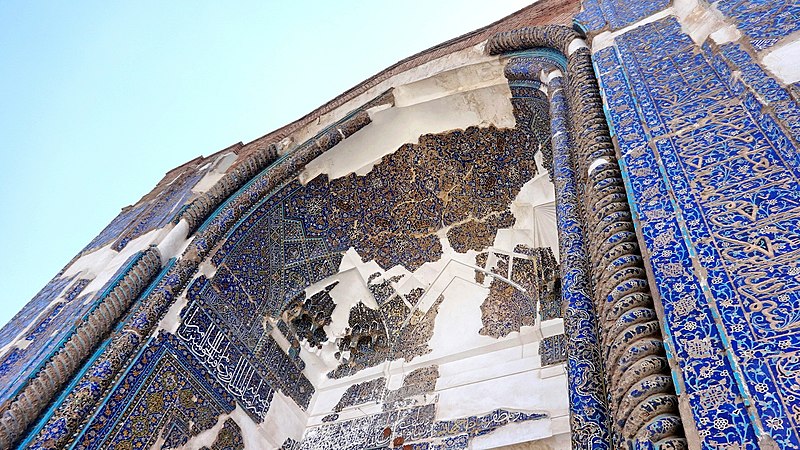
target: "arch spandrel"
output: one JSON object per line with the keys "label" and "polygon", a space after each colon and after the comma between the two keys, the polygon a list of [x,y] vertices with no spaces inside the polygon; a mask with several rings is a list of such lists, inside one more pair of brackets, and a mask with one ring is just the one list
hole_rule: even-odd
{"label": "arch spandrel", "polygon": [[[437,367],[437,361],[455,358],[457,370],[471,372],[476,383],[483,379],[477,367],[467,368],[489,354],[511,351],[521,340],[534,349],[542,332],[539,308],[547,308],[547,336],[557,337],[561,319],[555,256],[544,247],[555,244],[553,193],[547,173],[536,165],[542,143],[549,144],[548,129],[533,133],[527,128],[500,128],[486,123],[464,129],[425,134],[384,154],[367,168],[332,178],[323,173],[310,180],[292,179],[264,197],[236,224],[200,267],[209,277],[203,288],[216,303],[211,314],[224,315],[250,329],[253,317],[264,317],[262,331],[271,335],[296,367],[312,368],[315,400],[308,406],[294,393],[287,393],[311,414],[311,441],[318,444],[336,437],[335,428],[367,420],[383,420],[398,427],[389,436],[437,442],[455,437],[452,424],[438,417],[495,417],[495,424],[482,431],[473,428],[466,442],[508,424],[564,417],[564,404],[554,413],[527,395],[510,401],[510,391],[471,409],[456,406],[453,399],[434,390],[438,376],[428,380],[429,389],[404,399],[395,393],[414,390],[403,383],[413,368]],[[328,406],[348,404],[338,386],[349,386],[350,396],[365,379],[371,384],[381,379],[398,385],[375,397],[376,401],[391,395],[394,406],[378,414],[355,416],[353,410],[332,412]],[[336,303],[329,316],[319,320],[329,340],[310,347],[287,317],[313,313],[302,309],[322,293]],[[431,431],[404,432],[409,425],[385,414],[412,411],[430,419]],[[548,365],[560,365],[565,347],[556,339],[548,339],[541,350]],[[514,106],[514,118],[528,124],[535,113],[525,102]],[[191,296],[178,335],[188,330],[186,318],[195,312]],[[430,398],[440,395],[447,398],[439,414]],[[563,388],[563,374],[542,385]],[[541,358],[534,350],[529,364],[539,367]],[[373,118],[353,139],[378,121]],[[456,329],[462,336],[459,343],[451,338]],[[444,101],[439,103],[448,107],[459,102]],[[473,112],[487,113],[478,106]],[[512,407],[520,413],[502,409]]]}

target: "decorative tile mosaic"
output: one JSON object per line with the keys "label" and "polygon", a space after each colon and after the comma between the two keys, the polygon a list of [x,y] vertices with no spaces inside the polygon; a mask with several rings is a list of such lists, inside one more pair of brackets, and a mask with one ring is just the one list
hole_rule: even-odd
{"label": "decorative tile mosaic", "polygon": [[[496,254],[497,262],[492,271],[504,278],[492,277],[488,296],[481,306],[483,327],[478,333],[496,338],[507,336],[511,332],[520,331],[522,326],[534,326],[537,313],[537,304],[540,298],[546,297],[551,305],[554,301],[554,282],[556,276],[554,260],[541,260],[541,255],[547,255],[547,251],[518,246],[517,253],[526,254],[532,259]],[[544,263],[549,264],[545,271]],[[544,279],[545,274],[551,278]],[[505,280],[510,280],[513,284]],[[552,309],[552,305],[547,306]]]}
{"label": "decorative tile mosaic", "polygon": [[274,391],[270,381],[269,372],[252,355],[244,345],[230,337],[224,325],[220,325],[213,313],[194,302],[183,311],[183,321],[176,334],[199,360],[211,376],[215,377],[237,400],[253,419],[260,422],[268,410]]}
{"label": "decorative tile mosaic", "polygon": [[337,413],[346,408],[372,402],[378,402],[383,396],[386,382],[385,378],[379,378],[373,380],[351,385],[347,389],[333,409]]}
{"label": "decorative tile mosaic", "polygon": [[[522,185],[537,172],[529,148],[530,135],[510,130],[471,127],[442,134],[421,136],[417,145],[407,144],[386,157],[365,176],[352,175],[329,181],[322,175],[302,186],[295,180],[268,197],[229,235],[226,243],[214,258],[216,264],[225,263],[237,276],[251,295],[264,298],[276,310],[306,286],[335,272],[343,252],[353,246],[365,260],[373,259],[385,268],[400,264],[413,271],[425,262],[438,260],[442,253],[436,233],[439,229],[471,220],[495,223],[495,215],[502,219],[498,224],[510,224],[506,211]],[[463,240],[467,238],[462,232],[453,232],[462,248],[479,248],[486,242],[489,230],[473,244]],[[280,275],[281,283],[272,281]]]}
{"label": "decorative tile mosaic", "polygon": [[792,1],[729,0],[721,0],[714,3],[717,9],[726,16],[734,20],[738,29],[750,38],[750,44],[758,51],[769,48],[785,37],[800,29],[800,5]]}
{"label": "decorative tile mosaic", "polygon": [[800,108],[789,92],[781,86],[779,82],[766,73],[751,54],[740,45],[735,43],[725,44],[719,47],[709,42],[703,46],[704,56],[714,68],[717,74],[733,93],[742,94],[745,89],[749,89],[760,103],[777,118],[780,125],[784,125],[788,133],[794,138],[796,142],[800,142]]}
{"label": "decorative tile mosaic", "polygon": [[112,248],[118,251],[122,250],[130,241],[144,234],[149,231],[166,225],[181,208],[188,203],[194,193],[190,191],[206,172],[191,168],[187,168],[164,188],[152,201],[148,202],[147,208],[129,223],[129,227],[124,233],[120,233]]}
{"label": "decorative tile mosaic", "polygon": [[384,399],[383,410],[386,411],[403,407],[411,406],[408,400],[412,397],[420,396],[434,392],[436,383],[439,377],[438,366],[433,364],[432,366],[417,369],[407,374],[403,379],[403,384],[399,389],[387,391]]}
{"label": "decorative tile mosaic", "polygon": [[[800,348],[800,335],[795,328],[800,292],[796,222],[800,208],[797,149],[784,133],[784,125],[766,113],[750,89],[768,93],[769,83],[759,81],[753,68],[744,77],[746,87],[732,85],[727,66],[701,53],[673,19],[665,19],[636,29],[616,39],[618,45],[595,54],[608,110],[620,150],[634,212],[640,224],[666,317],[672,357],[678,362],[681,393],[688,397],[701,438],[709,448],[736,445],[746,448],[758,448],[756,432],[769,434],[779,448],[800,448],[794,411],[793,348]],[[734,64],[749,64],[736,46],[722,50]],[[661,42],[655,52],[650,42]]]}
{"label": "decorative tile mosaic", "polygon": [[57,284],[51,285],[47,292],[43,290],[34,300],[38,301],[46,296],[50,297],[50,303],[38,318],[30,321],[32,325],[24,334],[25,345],[10,348],[0,359],[0,405],[13,397],[24,386],[59,349],[59,344],[72,333],[90,311],[94,309],[111,291],[136,262],[142,258],[143,253],[139,252],[127,260],[93,298],[89,299],[87,295],[77,297],[88,284],[90,280],[79,278],[66,289],[63,296],[56,297],[74,277],[61,279]]}
{"label": "decorative tile mosaic", "polygon": [[45,287],[40,291],[6,324],[0,330],[0,348],[8,344],[22,333],[24,329],[54,301],[75,277],[64,277],[60,273],[49,281]]}
{"label": "decorative tile mosaic", "polygon": [[329,293],[338,283],[338,281],[327,286],[321,291],[314,294],[310,298],[305,298],[305,294],[299,294],[286,308],[283,315],[286,322],[290,323],[298,340],[304,340],[312,347],[322,348],[322,344],[328,340],[324,327],[331,323],[331,316],[336,305]]}
{"label": "decorative tile mosaic", "polygon": [[268,410],[274,390],[279,389],[303,408],[307,407],[315,389],[302,372],[302,368],[278,344],[269,334],[265,333],[256,342],[243,340],[241,335],[237,336],[238,322],[227,322],[206,300],[214,294],[213,283],[201,276],[188,288],[189,305],[180,313],[183,320],[177,331],[178,336],[199,360],[237,400],[253,419],[260,422]]}
{"label": "decorative tile mosaic", "polygon": [[184,444],[192,437],[214,426],[220,415],[231,412],[235,406],[234,400],[197,361],[175,336],[163,332],[150,341],[124,376],[122,382],[117,384],[106,404],[90,421],[76,441],[74,449],[135,449],[150,448],[161,437],[165,443],[163,448],[176,448]]}
{"label": "decorative tile mosaic", "polygon": [[290,438],[287,438],[278,450],[298,450],[300,447],[300,443]]}
{"label": "decorative tile mosaic", "polygon": [[329,422],[333,422],[339,419],[339,414],[334,414],[336,413],[332,414],[329,414],[325,416],[320,420],[325,423]]}
{"label": "decorative tile mosaic", "polygon": [[[475,264],[479,267],[485,269],[488,258],[488,252],[484,252],[476,255],[475,260]],[[486,276],[484,272],[477,270],[475,272],[475,282],[479,284],[483,284]]]}
{"label": "decorative tile mosaic", "polygon": [[287,354],[297,367],[302,371],[305,367],[305,363],[300,356],[301,348],[300,342],[296,335],[282,319],[277,321],[277,327],[281,334],[286,338],[289,343],[289,349],[287,350]]}
{"label": "decorative tile mosaic", "polygon": [[104,246],[124,233],[141,213],[147,209],[148,205],[146,202],[124,208],[85,248],[81,252],[86,253]]}
{"label": "decorative tile mosaic", "polygon": [[560,277],[563,285],[564,319],[565,332],[569,335],[568,361],[566,366],[569,383],[570,419],[573,447],[585,446],[595,449],[610,449],[610,414],[605,399],[604,367],[597,347],[599,342],[598,323],[591,294],[588,265],[588,246],[586,241],[584,225],[581,219],[578,191],[580,187],[577,175],[570,160],[570,152],[575,146],[569,133],[570,123],[563,77],[557,77],[550,82],[549,88],[551,107],[551,129],[553,144],[553,178],[557,199],[557,222],[559,231]]}
{"label": "decorative tile mosaic", "polygon": [[335,356],[340,362],[339,366],[328,374],[328,378],[341,378],[355,373],[365,368],[374,366],[385,361],[389,351],[389,343],[385,324],[379,311],[369,308],[362,302],[358,302],[350,311],[348,322],[349,326],[345,331],[345,335],[338,341],[338,351]]}
{"label": "decorative tile mosaic", "polygon": [[515,222],[514,216],[509,211],[505,211],[499,214],[494,214],[489,216],[483,220],[478,220],[472,219],[466,222],[452,227],[447,234],[447,238],[454,250],[460,253],[465,253],[469,250],[473,250],[480,251],[492,245],[494,241],[498,229],[505,228],[510,228]]}
{"label": "decorative tile mosaic", "polygon": [[612,30],[618,30],[633,24],[670,6],[669,0],[644,1],[634,2],[622,0],[589,0],[582,3],[583,11],[576,16],[575,21],[588,31],[594,33],[608,26]]}
{"label": "decorative tile mosaic", "polygon": [[544,414],[528,413],[498,409],[482,416],[473,416],[447,421],[435,421],[436,409],[435,404],[431,404],[406,409],[389,411],[346,421],[323,425],[309,429],[298,448],[311,450],[340,449],[362,450],[368,448],[391,448],[460,449],[467,449],[471,438],[488,434],[506,425],[546,418]]}
{"label": "decorative tile mosaic", "polygon": [[[536,281],[535,288],[538,295],[539,308],[541,320],[548,320],[563,317],[563,303],[560,288],[560,283],[559,266],[552,251],[549,247],[545,247],[531,248],[525,245],[516,245],[514,252],[526,255],[532,258],[534,262],[536,271]],[[512,271],[512,281],[522,283],[513,277],[514,275]]]}
{"label": "decorative tile mosaic", "polygon": [[215,440],[211,447],[201,447],[201,450],[243,450],[245,447],[240,427],[236,423],[233,419],[228,418],[224,423]]}
{"label": "decorative tile mosaic", "polygon": [[565,333],[553,336],[547,337],[540,342],[539,353],[541,357],[541,362],[542,366],[547,366],[565,362],[567,358],[567,347],[568,341]]}
{"label": "decorative tile mosaic", "polygon": [[351,375],[365,368],[377,365],[387,360],[404,358],[408,361],[432,351],[427,344],[432,337],[434,324],[439,306],[443,300],[442,296],[424,313],[418,309],[411,309],[425,292],[420,288],[416,288],[403,296],[395,295],[376,311],[359,302],[350,310],[349,325],[344,336],[337,341],[338,350],[335,356],[340,362],[339,366],[327,375],[331,378],[339,378]]}
{"label": "decorative tile mosaic", "polygon": [[418,308],[413,311],[406,326],[393,343],[391,348],[392,352],[392,359],[397,359],[404,358],[406,362],[410,362],[416,357],[425,355],[432,351],[428,344],[433,335],[435,321],[438,314],[439,307],[444,300],[444,296],[440,295],[427,311],[423,314]]}
{"label": "decorative tile mosaic", "polygon": [[412,310],[400,295],[396,295],[380,307],[380,311],[383,317],[389,342],[395,342],[399,335],[403,332],[401,328],[404,322]]}
{"label": "decorative tile mosaic", "polygon": [[374,281],[381,275],[379,272],[370,275],[367,286],[380,307],[389,299],[396,294],[396,291],[392,285],[391,280],[382,280],[378,282]]}

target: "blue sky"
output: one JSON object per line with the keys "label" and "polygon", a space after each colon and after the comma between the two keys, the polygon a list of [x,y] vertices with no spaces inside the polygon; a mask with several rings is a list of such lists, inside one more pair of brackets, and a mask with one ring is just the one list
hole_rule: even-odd
{"label": "blue sky", "polygon": [[199,155],[207,155],[239,141],[248,142],[299,117],[398,60],[491,22],[524,7],[529,1],[409,0],[401,2],[377,1],[321,1],[287,2],[263,1],[218,2],[198,1],[74,2],[0,1],[0,142],[3,162],[0,178],[0,287],[0,325],[4,324],[121,210],[148,192],[168,170]]}

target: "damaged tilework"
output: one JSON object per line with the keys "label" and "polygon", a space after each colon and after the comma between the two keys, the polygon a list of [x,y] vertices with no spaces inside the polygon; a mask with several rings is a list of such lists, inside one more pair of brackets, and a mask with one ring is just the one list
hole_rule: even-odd
{"label": "damaged tilework", "polygon": [[291,438],[287,438],[278,450],[299,450],[300,446],[300,443]]}
{"label": "damaged tilework", "polygon": [[283,320],[278,320],[276,327],[289,343],[289,348],[287,353],[296,366],[301,370],[305,369],[305,364],[300,355],[301,345],[296,335]]}
{"label": "damaged tilework", "polygon": [[562,363],[566,361],[567,357],[567,338],[565,334],[556,335],[544,338],[540,343],[539,352],[541,359],[541,366],[547,366]]}
{"label": "damaged tilework", "polygon": [[[442,251],[437,233],[441,228],[471,221],[488,221],[489,225],[512,225],[507,212],[511,202],[523,185],[536,174],[529,134],[506,129],[471,127],[467,129],[421,136],[418,144],[406,144],[385,158],[364,176],[350,175],[332,180],[320,175],[303,186],[295,179],[265,199],[229,235],[225,243],[212,259],[216,265],[226,264],[250,295],[262,299],[271,315],[276,315],[289,300],[307,286],[335,273],[341,260],[343,252],[353,246],[365,260],[374,260],[386,269],[399,264],[413,271],[426,262],[439,260]],[[478,241],[472,242],[465,235],[454,232],[463,248],[480,248],[492,232],[487,228]]]}
{"label": "damaged tilework", "polygon": [[[36,321],[30,321],[32,325],[24,335],[25,345],[10,348],[0,359],[0,404],[12,398],[59,350],[57,343],[69,337],[84,320],[85,316],[110,295],[111,292],[134,265],[142,259],[143,253],[139,252],[128,259],[91,300],[88,295],[77,297],[88,284],[90,280],[78,279],[65,290],[64,295],[53,299]],[[49,295],[57,296],[74,277],[62,279],[48,289]],[[39,294],[47,294],[44,290]],[[130,287],[125,284],[124,289]]]}
{"label": "damaged tilework", "polygon": [[[495,254],[497,261],[492,271],[521,287],[524,291],[497,277],[492,277],[487,297],[481,306],[483,327],[478,333],[500,339],[512,332],[520,331],[522,326],[533,326],[537,313],[537,305],[541,299],[545,308],[542,312],[547,319],[561,316],[560,293],[556,293],[557,281],[557,265],[550,249],[546,248],[533,249],[519,244],[515,249],[515,255],[527,255],[524,257]],[[479,255],[480,259],[479,264],[485,264],[487,257]],[[476,280],[483,280],[483,274],[476,273]]]}
{"label": "damaged tilework", "polygon": [[434,392],[436,383],[439,377],[438,366],[433,364],[432,366],[417,369],[407,374],[403,379],[403,384],[399,389],[387,391],[384,401],[383,406],[384,411],[416,405],[412,398],[429,394]]}
{"label": "damaged tilework", "polygon": [[[481,306],[481,316],[483,327],[479,330],[479,334],[492,337],[498,339],[505,336],[514,331],[520,331],[522,326],[534,326],[536,305],[532,302],[533,298],[526,294],[521,292],[511,284],[497,277],[492,277],[488,294]],[[492,272],[509,280],[510,259],[509,255],[496,254],[497,262]]]}
{"label": "damaged tilework", "polygon": [[237,335],[236,330],[242,329],[240,322],[226,322],[207,301],[216,294],[212,282],[201,275],[189,288],[187,296],[190,301],[181,313],[182,321],[177,331],[178,336],[198,358],[203,365],[226,387],[254,420],[260,423],[267,411],[275,389],[279,389],[303,408],[307,407],[315,389],[302,372],[304,366],[298,363],[298,359],[289,356],[268,333],[264,333],[257,341],[245,340],[251,334]]}
{"label": "damaged tilework", "polygon": [[339,366],[328,374],[328,378],[341,378],[355,373],[365,368],[374,366],[386,360],[389,350],[386,326],[379,311],[369,308],[362,302],[358,302],[350,311],[348,322],[349,326],[344,337],[340,339],[337,346],[339,350],[335,356],[340,362]]}
{"label": "damaged tilework", "polygon": [[60,273],[49,281],[45,287],[40,291],[6,324],[0,330],[0,347],[7,345],[23,331],[31,322],[35,318],[41,314],[61,293],[76,276],[65,277]]}
{"label": "damaged tilework", "polygon": [[704,55],[722,80],[735,94],[742,94],[746,89],[755,94],[755,99],[762,104],[765,111],[777,119],[778,123],[784,126],[789,135],[794,138],[795,142],[800,142],[800,107],[789,91],[783,88],[780,83],[767,73],[757,62],[755,58],[739,44],[731,43],[718,46],[708,41],[703,47]]}
{"label": "damaged tilework", "polygon": [[547,418],[545,414],[527,413],[499,409],[481,416],[473,416],[447,421],[435,421],[436,409],[435,403],[405,409],[388,411],[351,420],[323,425],[309,429],[297,449],[302,450],[362,450],[366,448],[380,448],[395,447],[443,450],[468,449],[470,439],[488,434],[506,425]]}
{"label": "damaged tilework", "polygon": [[[531,257],[535,264],[537,286],[536,291],[538,295],[539,308],[541,320],[549,320],[563,317],[563,302],[561,297],[559,267],[552,250],[548,247],[531,248],[525,245],[520,244],[515,247],[514,252]],[[512,275],[512,281],[518,281],[513,279],[513,272]]]}
{"label": "damaged tilework", "polygon": [[173,335],[163,332],[151,340],[137,360],[123,377],[123,381],[117,385],[105,406],[90,422],[76,441],[75,449],[83,450],[129,448],[150,448],[160,437],[164,439],[166,448],[176,448],[184,444],[192,437],[214,426],[218,421],[219,416],[233,411],[235,404],[233,399],[196,360],[190,352]]}
{"label": "damaged tilework", "polygon": [[164,226],[168,223],[181,207],[188,203],[193,195],[191,190],[204,174],[206,170],[198,170],[194,168],[189,168],[180,174],[163,189],[156,198],[147,203],[147,207],[132,221],[128,225],[126,231],[118,235],[119,237],[112,246],[113,250],[120,251],[132,240],[150,231]]}
{"label": "damaged tilework", "polygon": [[284,315],[285,322],[291,324],[298,339],[307,341],[310,346],[320,348],[329,338],[323,328],[331,323],[331,316],[336,306],[329,292],[338,284],[338,281],[325,287],[322,291],[318,292],[307,298],[304,293],[299,294],[286,308]]}
{"label": "damaged tilework", "polygon": [[[692,411],[704,447],[758,448],[757,432],[774,440],[777,448],[800,448],[793,400],[796,395],[796,356],[789,349],[800,347],[798,328],[798,240],[796,235],[800,186],[797,146],[785,135],[785,125],[769,114],[753,91],[769,87],[769,83],[746,83],[755,72],[744,75],[746,87],[731,82],[729,66],[699,50],[674,19],[666,19],[640,27],[616,39],[617,46],[598,52],[595,60],[622,157],[631,203],[636,213],[664,310],[671,353],[679,369],[675,372]],[[738,65],[737,47],[728,47],[728,55]],[[651,42],[661,42],[657,52],[652,51]],[[669,91],[670,101],[662,96]]]}
{"label": "damaged tilework", "polygon": [[670,6],[669,0],[642,1],[633,2],[622,0],[584,0],[583,5],[583,11],[576,16],[575,20],[585,29],[591,33],[595,33],[607,27],[612,31],[629,26]]}
{"label": "damaged tilework", "polygon": [[314,234],[305,228],[303,222],[286,213],[290,208],[291,194],[302,189],[298,182],[292,182],[274,195],[265,199],[254,213],[246,217],[228,237],[221,249],[211,260],[220,267],[226,266],[234,280],[230,286],[238,285],[237,290],[245,292],[253,299],[258,299],[258,316],[278,316],[288,302],[303,291],[311,284],[336,273],[343,255],[331,250],[323,237]]}
{"label": "damaged tilework", "polygon": [[336,413],[332,414],[329,414],[325,416],[320,420],[325,423],[329,422],[333,422],[339,419],[339,414],[334,414]]}
{"label": "damaged tilework", "polygon": [[384,322],[386,326],[387,334],[390,342],[394,342],[403,331],[401,328],[405,319],[409,316],[411,309],[401,296],[396,295],[381,306],[380,311],[383,317]]}
{"label": "damaged tilework", "polygon": [[[475,260],[475,264],[479,267],[485,269],[488,258],[488,252],[484,252],[476,255]],[[479,284],[483,284],[486,276],[484,272],[477,270],[475,272],[475,282]]]}
{"label": "damaged tilework", "polygon": [[[440,304],[445,300],[441,295],[425,313],[416,308],[412,311],[410,307],[415,304],[424,292],[421,288],[416,288],[404,296],[405,300],[396,295],[379,310],[373,310],[360,302],[351,308],[347,333],[337,344],[339,349],[335,356],[340,361],[340,365],[328,374],[328,378],[340,378],[351,375],[365,368],[377,365],[387,360],[405,359],[408,363],[415,358],[431,352],[428,342],[432,338],[435,321]],[[407,318],[407,324],[401,329],[397,329]]]}
{"label": "damaged tilework", "polygon": [[383,397],[386,381],[384,377],[356,384],[349,386],[333,409],[337,413],[346,408],[372,402],[377,402]]}
{"label": "damaged tilework", "polygon": [[747,0],[721,0],[714,3],[717,9],[722,12],[725,16],[734,20],[738,29],[744,33],[750,39],[750,43],[756,51],[760,51],[771,47],[785,37],[800,29],[800,6],[796,2]]}
{"label": "damaged tilework", "polygon": [[378,305],[381,306],[396,293],[391,281],[389,280],[373,281],[381,276],[380,271],[369,276],[367,285]]}
{"label": "damaged tilework", "polygon": [[201,450],[241,450],[245,449],[241,429],[232,418],[228,418],[224,423],[215,440],[211,447],[201,447]]}
{"label": "damaged tilework", "polygon": [[434,327],[439,308],[445,297],[441,294],[424,314],[419,309],[415,309],[412,313],[408,323],[399,335],[397,339],[392,345],[392,359],[397,359],[404,358],[406,362],[410,362],[416,357],[425,355],[433,350],[427,345],[433,335]]}
{"label": "damaged tilework", "polygon": [[83,248],[82,253],[86,253],[104,246],[123,234],[132,224],[148,207],[148,203],[141,203],[136,205],[126,207],[85,247]]}
{"label": "damaged tilework", "polygon": [[499,214],[494,214],[483,220],[472,219],[464,223],[452,227],[447,234],[447,238],[454,250],[460,253],[465,253],[470,250],[480,251],[492,245],[494,241],[498,229],[505,228],[510,228],[515,222],[514,216],[509,211],[505,211]]}

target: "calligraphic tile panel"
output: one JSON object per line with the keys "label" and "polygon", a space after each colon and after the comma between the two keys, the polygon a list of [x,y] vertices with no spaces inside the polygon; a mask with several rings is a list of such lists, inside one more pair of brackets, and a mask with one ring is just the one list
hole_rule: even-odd
{"label": "calligraphic tile panel", "polygon": [[149,449],[161,438],[165,448],[176,448],[185,444],[189,439],[214,426],[220,415],[231,412],[235,407],[234,400],[198,362],[188,349],[173,335],[163,332],[152,338],[114,388],[103,407],[90,419],[89,423],[77,438],[72,448],[77,450],[104,449]]}
{"label": "calligraphic tile panel", "polygon": [[[800,212],[797,150],[785,134],[786,124],[767,113],[754,94],[777,101],[788,99],[785,91],[758,77],[751,66],[742,86],[733,85],[729,69],[694,45],[675,20],[670,18],[642,26],[616,39],[618,45],[595,54],[611,122],[618,142],[634,208],[665,311],[672,352],[682,371],[682,382],[691,401],[700,435],[708,445],[738,444],[753,445],[753,431],[769,434],[781,448],[799,448],[793,387],[798,381],[788,361],[794,357],[791,349],[800,348],[800,262],[800,237],[796,233]],[[720,51],[730,61],[745,65],[739,48],[727,47]],[[656,52],[651,42],[663,42]],[[751,415],[751,427],[741,422]]]}
{"label": "calligraphic tile panel", "polygon": [[[748,420],[743,400],[736,392],[736,383],[729,363],[725,357],[723,344],[710,312],[700,306],[705,304],[699,281],[692,276],[691,253],[681,238],[681,228],[655,155],[649,147],[641,113],[637,108],[615,49],[609,48],[594,55],[611,124],[622,157],[620,163],[624,176],[634,219],[646,244],[646,255],[658,285],[658,293],[666,318],[665,331],[668,357],[677,364],[678,370],[673,373],[677,394],[688,397],[693,413],[695,425],[706,448],[722,448],[726,445],[740,445],[748,449],[757,449],[755,434]],[[670,279],[670,283],[658,281]]]}
{"label": "calligraphic tile panel", "polygon": [[800,5],[795,1],[731,0],[721,0],[715,3],[716,8],[726,16],[734,20],[738,29],[750,38],[750,44],[757,50],[763,50],[771,47],[787,36],[800,29]]}

